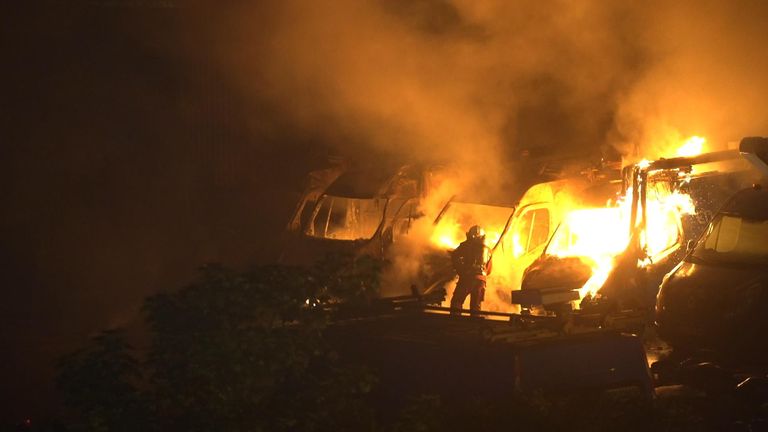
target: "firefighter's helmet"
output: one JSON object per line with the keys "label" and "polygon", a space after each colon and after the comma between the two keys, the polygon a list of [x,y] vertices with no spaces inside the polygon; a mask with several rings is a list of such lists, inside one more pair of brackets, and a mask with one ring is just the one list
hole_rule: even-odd
{"label": "firefighter's helmet", "polygon": [[467,231],[466,235],[468,240],[483,239],[485,236],[485,232],[480,226],[476,225],[474,225]]}

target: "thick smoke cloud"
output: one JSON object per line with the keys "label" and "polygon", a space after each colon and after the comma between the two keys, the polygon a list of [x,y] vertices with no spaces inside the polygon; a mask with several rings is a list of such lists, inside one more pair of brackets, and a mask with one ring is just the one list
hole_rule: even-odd
{"label": "thick smoke cloud", "polygon": [[[416,159],[455,160],[488,176],[497,176],[525,148],[557,148],[566,155],[597,151],[605,141],[620,94],[635,81],[643,69],[642,52],[636,42],[640,29],[631,9],[622,5],[606,8],[603,2],[565,2],[450,1],[434,0],[408,1],[364,1],[342,0],[331,2],[286,1],[255,9],[245,8],[232,31],[240,41],[224,54],[228,69],[245,88],[262,98],[265,94],[302,127],[315,131],[347,153],[374,148]],[[269,30],[250,24],[257,15],[259,22],[269,21]]]}
{"label": "thick smoke cloud", "polygon": [[655,156],[674,139],[696,134],[707,137],[710,149],[722,148],[746,135],[765,135],[768,131],[768,100],[764,97],[768,92],[768,81],[764,72],[768,64],[768,54],[765,37],[765,24],[768,17],[768,4],[760,1],[742,1],[736,2],[716,1],[692,2],[661,2],[649,17],[643,36],[651,65],[638,82],[631,86],[619,101],[620,108],[615,125],[620,146],[626,151],[648,152]]}
{"label": "thick smoke cloud", "polygon": [[518,159],[521,149],[555,150],[564,156],[584,154],[612,144],[626,154],[658,153],[667,139],[695,134],[707,135],[714,144],[765,131],[763,117],[766,81],[762,74],[768,58],[762,37],[767,10],[763,2],[635,2],[569,1],[519,2],[484,0],[353,1],[313,2],[292,0],[238,9],[227,33],[238,41],[222,51],[228,69],[245,89],[273,101],[295,122],[338,146],[344,154],[378,149],[410,157],[457,160],[492,177]]}

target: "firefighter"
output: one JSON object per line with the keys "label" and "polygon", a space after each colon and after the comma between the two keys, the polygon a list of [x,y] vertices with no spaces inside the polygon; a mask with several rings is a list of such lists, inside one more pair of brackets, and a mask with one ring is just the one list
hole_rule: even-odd
{"label": "firefighter", "polygon": [[473,316],[480,310],[480,305],[484,298],[487,276],[491,270],[491,263],[490,250],[485,244],[485,232],[480,226],[474,225],[466,233],[467,239],[458,246],[452,253],[452,262],[459,278],[451,300],[451,314],[458,314],[464,303],[468,294],[470,298],[470,309]]}

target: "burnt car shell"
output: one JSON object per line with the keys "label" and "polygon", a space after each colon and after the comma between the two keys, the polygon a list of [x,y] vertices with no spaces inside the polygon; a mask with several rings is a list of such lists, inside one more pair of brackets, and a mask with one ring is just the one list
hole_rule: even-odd
{"label": "burnt car shell", "polygon": [[[657,297],[656,308],[656,321],[660,336],[677,349],[707,349],[726,350],[738,353],[760,354],[765,350],[762,341],[768,328],[768,252],[768,192],[764,189],[757,187],[738,191],[714,217],[705,232],[690,250],[682,262],[664,277]],[[726,220],[731,222],[730,232],[723,234]],[[729,241],[724,248],[719,246],[719,241]],[[742,223],[749,224],[751,231],[742,228]]]}

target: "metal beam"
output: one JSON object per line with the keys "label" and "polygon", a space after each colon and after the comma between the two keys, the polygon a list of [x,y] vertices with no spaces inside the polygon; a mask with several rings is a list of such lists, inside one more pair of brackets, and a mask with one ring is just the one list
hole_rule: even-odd
{"label": "metal beam", "polygon": [[746,159],[765,176],[768,176],[768,138],[762,137],[746,137],[741,140],[739,147],[739,150],[744,158]]}

